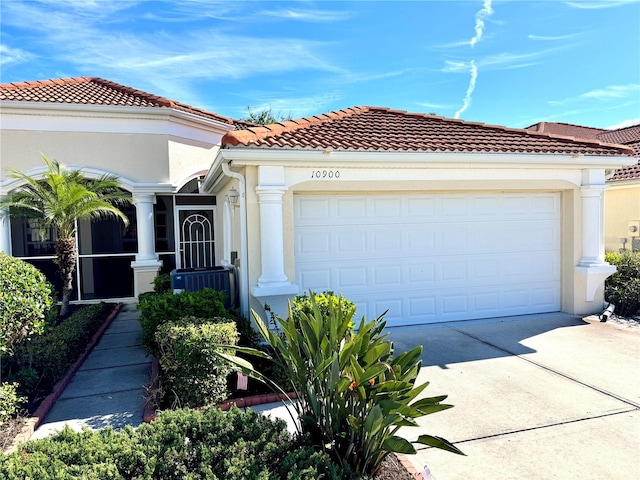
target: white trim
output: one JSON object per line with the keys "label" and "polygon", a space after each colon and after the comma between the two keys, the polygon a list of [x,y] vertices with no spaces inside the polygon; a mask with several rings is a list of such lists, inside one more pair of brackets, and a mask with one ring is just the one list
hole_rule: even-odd
{"label": "white trim", "polygon": [[225,133],[234,129],[233,125],[167,107],[133,107],[102,105],[56,104],[45,102],[0,101],[3,130],[50,131],[139,134],[158,134],[190,139],[214,145],[218,144]]}
{"label": "white trim", "polygon": [[[121,187],[133,194],[151,194],[172,193],[177,191],[173,185],[166,183],[157,183],[135,182],[125,177],[117,175],[112,172],[96,168],[73,165],[64,165],[65,168],[71,170],[80,170],[85,178],[96,179],[106,174],[113,175],[117,177]],[[5,195],[25,184],[20,179],[8,178],[0,182],[0,195]],[[35,179],[40,180],[44,179],[44,174],[49,171],[47,167],[36,167],[23,173]]]}
{"label": "white trim", "polygon": [[608,169],[637,164],[637,158],[618,155],[547,154],[533,154],[513,152],[507,153],[451,152],[410,152],[388,151],[343,151],[323,150],[242,148],[231,149],[223,148],[218,152],[214,166],[222,159],[240,166],[258,166],[267,163],[309,167],[309,163],[326,166],[337,165],[345,165],[369,168],[415,168],[416,163],[429,168],[481,168],[485,169],[502,168],[516,169],[525,168],[567,169],[598,168]]}

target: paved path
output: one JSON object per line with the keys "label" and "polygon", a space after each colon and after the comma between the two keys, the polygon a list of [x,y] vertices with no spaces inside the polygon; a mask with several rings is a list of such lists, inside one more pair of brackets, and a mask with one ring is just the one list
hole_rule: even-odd
{"label": "paved path", "polygon": [[503,319],[499,321],[451,323],[447,325],[390,329],[398,352],[420,344],[424,345],[423,366],[418,380],[432,382],[422,395],[431,396],[446,394],[454,408],[418,420],[421,429],[404,429],[401,433],[411,440],[424,433],[445,437],[453,442],[468,455],[463,457],[432,448],[418,447],[418,454],[409,458],[416,467],[429,466],[434,480],[481,479],[518,480],[535,478],[568,480],[593,478],[611,480],[640,480],[640,330],[563,314],[547,314]]}
{"label": "paved path", "polygon": [[98,343],[31,438],[43,438],[63,428],[66,423],[75,430],[80,430],[84,427],[95,429],[110,426],[116,429],[129,425],[136,426],[142,423],[144,405],[145,387],[149,383],[151,358],[146,356],[141,345],[141,328],[138,320],[140,313],[134,304],[125,304]]}

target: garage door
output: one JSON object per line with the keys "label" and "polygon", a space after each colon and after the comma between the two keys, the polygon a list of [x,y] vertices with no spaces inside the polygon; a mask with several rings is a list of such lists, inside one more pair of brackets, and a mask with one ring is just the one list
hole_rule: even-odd
{"label": "garage door", "polygon": [[359,317],[373,318],[388,309],[387,319],[390,326],[485,318],[556,311],[560,310],[560,198],[558,193],[515,193],[507,194],[345,195],[294,195],[296,281],[303,291],[333,290],[356,302]]}

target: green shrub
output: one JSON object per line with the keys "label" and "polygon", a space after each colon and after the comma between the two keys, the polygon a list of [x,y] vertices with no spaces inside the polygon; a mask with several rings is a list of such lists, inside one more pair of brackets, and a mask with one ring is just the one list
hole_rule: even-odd
{"label": "green shrub", "polygon": [[231,372],[231,365],[215,353],[216,345],[236,345],[238,340],[238,333],[234,322],[221,323],[226,319],[202,319],[194,317],[187,317],[180,320],[163,324],[157,329],[156,336],[160,354],[159,360],[162,374],[161,380],[164,388],[172,395],[172,403],[182,406],[198,407],[220,402],[228,398],[227,377]]}
{"label": "green shrub", "polygon": [[349,473],[331,464],[327,457],[299,444],[291,439],[282,421],[274,421],[252,412],[244,413],[235,408],[226,413],[212,407],[201,412],[190,410],[179,410],[162,413],[152,424],[143,424],[135,430],[129,427],[117,432],[107,429],[77,433],[67,428],[55,436],[22,444],[16,452],[10,455],[0,454],[0,478],[11,480],[34,478],[42,480],[67,478],[159,480],[172,479],[221,479],[230,480],[263,479],[284,480],[347,479],[352,477]]}
{"label": "green shrub", "polygon": [[154,292],[159,293],[166,293],[171,291],[171,277],[169,273],[164,273],[166,274],[161,274],[156,276],[153,281],[154,288]]}
{"label": "green shrub", "polygon": [[18,387],[18,383],[0,383],[0,425],[9,419],[14,417],[17,413],[21,404],[27,399],[19,396],[17,392]]}
{"label": "green shrub", "polygon": [[225,293],[206,288],[200,291],[184,291],[178,294],[170,292],[145,296],[139,300],[138,308],[141,312],[140,321],[142,328],[142,343],[147,353],[158,356],[158,346],[155,340],[156,331],[163,323],[174,322],[186,316],[192,316],[200,318],[222,318],[231,319],[232,315],[224,308]]}
{"label": "green shrub", "polygon": [[[318,449],[326,453],[341,465],[362,474],[375,474],[387,454],[392,452],[410,454],[416,453],[414,446],[396,434],[401,427],[417,426],[415,419],[452,407],[441,403],[447,396],[416,399],[428,384],[415,385],[421,365],[421,345],[394,358],[392,344],[383,333],[385,323],[381,317],[369,322],[363,318],[355,331],[352,327],[355,309],[343,306],[341,298],[336,302],[329,300],[323,309],[317,304],[315,296],[312,292],[308,300],[311,312],[295,311],[295,304],[290,306],[287,320],[279,319],[281,334],[271,330],[254,311],[254,318],[262,335],[278,354],[275,358],[288,373],[290,384],[298,394],[298,401],[293,404],[301,424],[301,432]],[[444,439],[428,435],[421,435],[416,442],[462,454],[460,450]]]}
{"label": "green shrub", "polygon": [[621,254],[613,253],[606,253],[605,260],[617,267],[617,272],[605,281],[605,300],[615,305],[615,313],[621,316],[631,316],[637,314],[640,309],[640,254],[630,252],[626,252]]}
{"label": "green shrub", "polygon": [[29,401],[33,402],[48,394],[56,383],[65,375],[69,368],[79,357],[84,351],[91,338],[103,323],[113,309],[113,304],[100,303],[83,307],[72,314],[56,326],[39,336],[33,337],[29,342],[22,342],[16,345],[14,356],[5,363],[3,370],[8,374],[8,378],[21,382],[21,392],[29,397]]}
{"label": "green shrub", "polygon": [[52,295],[53,290],[43,274],[33,265],[0,252],[0,355],[6,352],[10,353],[13,346],[16,342],[33,334],[42,332],[45,324],[45,316],[51,308],[53,301]]}
{"label": "green shrub", "polygon": [[[327,317],[332,309],[340,308],[344,317],[354,318],[356,311],[356,305],[342,295],[336,296],[333,291],[326,291],[321,293],[315,293],[311,292],[314,301],[323,316]],[[293,306],[290,312],[297,318],[301,312],[308,315],[313,314],[313,303],[310,296],[306,294],[297,295],[293,300]],[[356,324],[352,322],[350,326],[353,328]]]}

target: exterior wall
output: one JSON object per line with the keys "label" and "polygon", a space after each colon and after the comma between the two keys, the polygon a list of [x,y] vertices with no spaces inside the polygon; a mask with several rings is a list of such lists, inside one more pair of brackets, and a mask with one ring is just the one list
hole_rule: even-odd
{"label": "exterior wall", "polygon": [[628,183],[618,182],[609,185],[605,193],[605,247],[606,251],[618,252],[623,246],[620,238],[627,238],[626,249],[631,251],[633,236],[637,239],[640,237],[640,232],[631,232],[629,229],[629,222],[636,222],[640,224],[640,182],[637,181]]}
{"label": "exterior wall", "polygon": [[20,131],[3,129],[0,133],[0,154],[3,176],[8,168],[17,168],[26,172],[44,165],[40,152],[44,153],[48,158],[69,166],[73,165],[99,169],[124,177],[135,182],[156,183],[170,183],[169,156],[166,137],[158,135],[140,134],[135,135],[114,133],[109,133]]}

